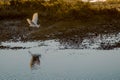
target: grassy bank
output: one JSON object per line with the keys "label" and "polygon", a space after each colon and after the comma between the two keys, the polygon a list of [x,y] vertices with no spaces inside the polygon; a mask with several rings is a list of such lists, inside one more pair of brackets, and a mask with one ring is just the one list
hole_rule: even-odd
{"label": "grassy bank", "polygon": [[[74,19],[78,19],[83,20],[87,18],[88,19],[93,17],[94,19],[94,15],[96,18],[96,16],[101,17],[101,15],[107,16],[112,15],[113,15],[113,16],[117,14],[118,16],[118,11],[120,6],[120,2],[107,2],[101,3],[103,2],[96,3],[98,2],[94,3],[84,2],[78,1],[76,0],[71,3],[72,2],[66,2],[63,0],[54,0],[56,1],[51,1],[47,2],[43,1],[30,1],[20,2],[20,1],[15,3],[15,2],[8,5],[0,5],[0,20],[7,19],[26,19],[26,18],[31,16],[34,12],[38,12],[41,19],[42,21],[44,17],[45,18],[47,19],[45,20],[54,20],[69,19],[67,18]],[[117,15],[116,17],[118,17]]]}
{"label": "grassy bank", "polygon": [[[31,2],[27,1],[27,2],[18,3],[15,5],[7,5],[0,8],[0,19],[1,21],[6,20],[10,20],[17,19],[22,20],[24,24],[20,26],[29,26],[27,25],[26,24],[26,18],[31,17],[34,12],[38,12],[39,14],[39,21],[41,25],[41,27],[33,33],[26,38],[29,39],[35,40],[46,39],[52,39],[70,37],[80,37],[84,36],[88,33],[113,33],[120,32],[120,14],[119,10],[120,4],[119,2],[114,2],[96,3],[86,3],[79,1],[73,2],[73,3],[62,1],[64,0],[60,0],[56,1],[50,2],[45,2],[35,1]],[[7,34],[9,34],[8,32]]]}

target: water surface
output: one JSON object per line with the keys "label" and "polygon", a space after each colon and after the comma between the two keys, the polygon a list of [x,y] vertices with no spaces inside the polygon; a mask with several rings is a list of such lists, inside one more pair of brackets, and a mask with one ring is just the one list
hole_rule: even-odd
{"label": "water surface", "polygon": [[[12,43],[6,42],[2,43],[2,45],[12,46],[12,47],[16,46],[31,47],[28,49],[0,49],[0,80],[120,80],[120,49],[118,48],[111,50],[105,50],[85,49],[61,49],[62,46],[60,46],[59,42],[56,42],[52,40],[44,42],[37,41],[39,42],[30,42],[26,43],[16,42],[18,43],[10,42]],[[31,51],[34,54],[41,54],[40,60],[40,64],[35,66],[37,68],[31,68],[31,65],[30,65],[32,57],[30,53],[27,51]]]}

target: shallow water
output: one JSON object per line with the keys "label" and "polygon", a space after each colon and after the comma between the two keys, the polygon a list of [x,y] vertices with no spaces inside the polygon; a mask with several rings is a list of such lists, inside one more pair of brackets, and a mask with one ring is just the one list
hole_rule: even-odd
{"label": "shallow water", "polygon": [[[61,49],[62,46],[58,43],[60,42],[56,42],[53,40],[49,40],[51,41],[39,42],[41,41],[35,42],[29,42],[25,43],[19,42],[4,42],[0,44],[14,47],[15,46],[31,47],[28,49],[19,49],[15,50],[9,49],[0,49],[0,80],[120,80],[120,49],[109,50],[105,50],[85,49]],[[41,57],[39,58],[40,62],[40,65],[36,65],[31,67],[31,63],[32,57],[29,51],[31,51],[33,55],[34,54],[41,54]]]}
{"label": "shallow water", "polygon": [[100,34],[92,33],[88,33],[87,35],[83,37],[78,37],[76,34],[76,36],[72,38],[68,38],[60,39],[59,41],[64,47],[65,48],[74,49],[72,48],[77,49],[99,49],[108,50],[120,47],[120,33],[114,33]]}

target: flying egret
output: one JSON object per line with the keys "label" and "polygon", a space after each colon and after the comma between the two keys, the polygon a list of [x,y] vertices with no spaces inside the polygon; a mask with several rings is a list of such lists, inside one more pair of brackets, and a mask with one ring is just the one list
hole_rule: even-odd
{"label": "flying egret", "polygon": [[38,13],[37,12],[33,14],[32,21],[29,19],[27,19],[28,23],[29,23],[30,27],[35,27],[39,28],[40,26],[41,25],[37,23],[38,21]]}

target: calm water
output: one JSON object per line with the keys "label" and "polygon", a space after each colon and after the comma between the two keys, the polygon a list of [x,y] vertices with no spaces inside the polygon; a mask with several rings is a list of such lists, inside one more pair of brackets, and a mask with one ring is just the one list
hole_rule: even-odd
{"label": "calm water", "polygon": [[[41,42],[29,42],[25,43],[17,42],[16,43],[12,42],[13,43],[7,42],[1,43],[2,45],[11,46],[13,47],[16,46],[31,47],[27,49],[19,49],[15,50],[9,49],[0,49],[0,80],[120,80],[120,50],[119,48],[112,50],[105,50],[85,49],[61,49],[61,47],[59,43],[52,40],[51,41]],[[33,56],[28,52],[31,51],[33,55],[38,54],[36,55],[41,54],[41,57],[39,57],[39,64],[34,64],[36,65],[31,66],[31,62],[33,61]]]}

